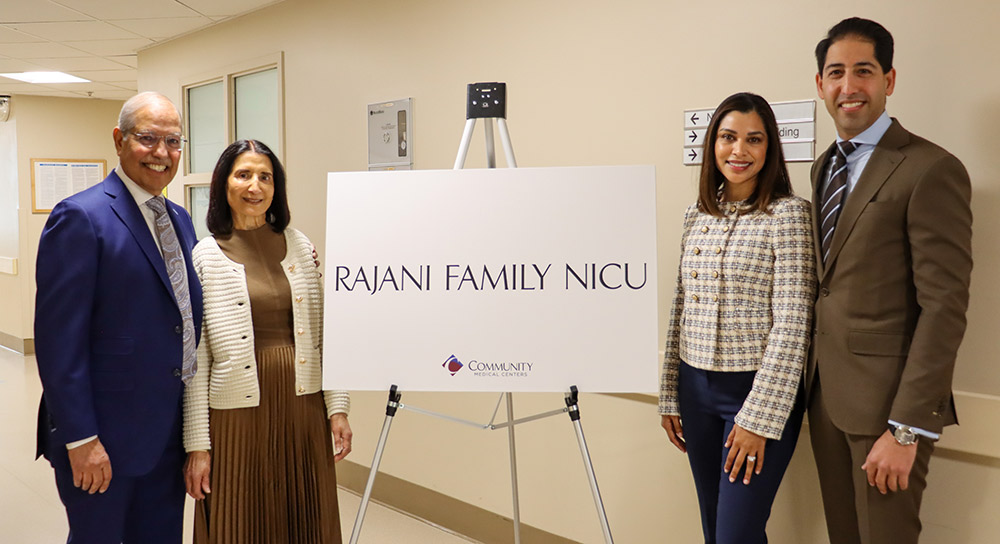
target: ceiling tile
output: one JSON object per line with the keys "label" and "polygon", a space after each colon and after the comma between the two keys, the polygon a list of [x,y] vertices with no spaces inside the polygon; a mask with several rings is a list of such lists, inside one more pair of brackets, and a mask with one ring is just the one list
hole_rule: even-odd
{"label": "ceiling tile", "polygon": [[206,17],[197,16],[191,17],[148,19],[124,19],[116,20],[110,23],[140,36],[156,40],[163,40],[210,25],[214,22]]}
{"label": "ceiling tile", "polygon": [[30,43],[0,44],[0,55],[13,58],[24,59],[67,57],[78,57],[87,56],[84,52],[52,42],[41,42],[39,43]]}
{"label": "ceiling tile", "polygon": [[8,83],[0,77],[0,92],[54,96],[83,97],[89,92],[101,99],[123,100],[133,95],[137,86],[137,50],[282,1],[278,0],[156,0],[155,10],[149,8],[150,2],[138,2],[134,0],[0,0],[0,72],[45,71],[63,71],[95,82],[74,87],[37,85],[18,82]]}
{"label": "ceiling tile", "polygon": [[34,42],[43,41],[42,39],[17,31],[5,25],[0,25],[0,43],[13,43]]}
{"label": "ceiling tile", "polygon": [[136,94],[134,91],[126,90],[117,91],[112,90],[112,91],[96,91],[91,98],[99,99],[123,101],[127,100]]}
{"label": "ceiling tile", "polygon": [[[81,92],[65,91],[55,90],[39,86],[34,86],[38,88],[29,92],[19,93],[20,94],[28,94],[40,96],[73,98],[87,98],[86,93]],[[16,98],[15,100],[15,108],[16,106]]]}
{"label": "ceiling tile", "polygon": [[138,36],[119,27],[100,21],[84,21],[79,22],[25,23],[7,26],[27,34],[54,41],[87,40],[101,40],[134,38]]}
{"label": "ceiling tile", "polygon": [[137,55],[125,55],[107,56],[106,59],[111,60],[133,68],[137,68]]}
{"label": "ceiling tile", "polygon": [[135,94],[137,91],[137,85],[135,81],[111,82],[104,82],[115,90],[123,91],[127,91]]}
{"label": "ceiling tile", "polygon": [[58,4],[82,12],[96,19],[106,20],[155,18],[160,17],[176,17],[195,16],[199,14],[181,3],[173,0],[158,0],[153,7],[150,3],[132,0],[52,0]]}
{"label": "ceiling tile", "polygon": [[51,84],[44,85],[48,88],[68,92],[73,91],[84,92],[84,93],[97,91],[98,90],[104,91],[111,90],[122,90],[120,88],[103,83],[97,82],[88,82],[86,83],[73,83]]}
{"label": "ceiling tile", "polygon": [[68,46],[85,52],[94,55],[108,57],[106,56],[134,55],[137,50],[155,42],[145,38],[135,38],[133,39],[103,40],[81,41],[64,41],[62,43]]}
{"label": "ceiling tile", "polygon": [[4,1],[2,17],[5,23],[72,21],[84,21],[92,19],[73,10],[61,6],[49,0],[18,1],[11,0]]}
{"label": "ceiling tile", "polygon": [[31,62],[43,66],[45,70],[59,71],[64,72],[75,72],[85,70],[116,70],[124,68],[121,64],[112,61],[101,57],[78,57],[76,58],[49,58],[31,59]]}
{"label": "ceiling tile", "polygon": [[8,59],[2,58],[0,61],[0,73],[22,72],[27,71],[38,71],[43,69],[40,66],[20,59]]}
{"label": "ceiling tile", "polygon": [[20,92],[25,93],[39,89],[39,86],[2,77],[0,77],[0,94],[8,94]]}
{"label": "ceiling tile", "polygon": [[135,70],[76,70],[71,72],[72,75],[93,81],[109,83],[114,82],[121,86],[123,82],[130,81],[130,85],[126,88],[131,88],[136,86],[136,82],[137,74]]}
{"label": "ceiling tile", "polygon": [[185,4],[196,11],[204,15],[212,17],[217,17],[221,16],[225,17],[237,15],[245,13],[273,4],[279,3],[283,0],[184,0]]}

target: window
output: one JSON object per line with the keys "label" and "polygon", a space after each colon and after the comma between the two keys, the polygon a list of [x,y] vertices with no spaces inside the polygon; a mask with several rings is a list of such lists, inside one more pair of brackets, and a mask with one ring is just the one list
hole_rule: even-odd
{"label": "window", "polygon": [[[230,143],[240,139],[257,139],[268,145],[280,159],[284,160],[283,107],[283,53],[267,56],[182,81],[183,115],[188,143],[185,150],[184,176],[185,198],[188,210],[201,236],[207,206],[199,206],[200,198],[192,198],[190,187],[207,185],[220,155]],[[200,194],[203,189],[193,191]]]}
{"label": "window", "polygon": [[186,93],[188,137],[187,171],[191,173],[212,173],[218,157],[228,144],[225,127],[225,106],[223,81],[215,82],[188,88]]}
{"label": "window", "polygon": [[236,139],[256,139],[275,149],[279,140],[278,87],[277,68],[270,69],[235,77],[235,113],[234,118]]}
{"label": "window", "polygon": [[197,184],[185,186],[185,206],[194,220],[196,239],[200,240],[205,237],[211,235],[208,229],[205,219],[207,216],[209,197],[209,184]]}

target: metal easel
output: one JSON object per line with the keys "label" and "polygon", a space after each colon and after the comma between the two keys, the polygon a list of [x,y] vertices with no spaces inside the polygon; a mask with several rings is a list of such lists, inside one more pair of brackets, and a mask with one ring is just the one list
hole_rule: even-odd
{"label": "metal easel", "polygon": [[[385,447],[390,427],[398,409],[405,409],[422,414],[486,430],[507,429],[509,445],[513,511],[514,543],[521,544],[518,485],[514,426],[568,412],[574,427],[606,544],[614,544],[580,419],[577,387],[573,384],[565,396],[565,407],[521,418],[514,420],[512,393],[501,393],[491,418],[487,423],[483,424],[403,404],[397,386],[393,384],[389,391],[385,418],[376,448],[369,475],[352,532],[350,544],[357,544],[374,483]],[[453,169],[463,169],[477,119],[485,119],[487,168],[496,168],[495,145],[492,122],[495,118],[499,129],[508,167],[516,167],[516,162],[506,122],[506,83],[489,82],[469,84],[467,96],[467,121]],[[500,404],[504,399],[506,407],[506,422],[495,423]]]}

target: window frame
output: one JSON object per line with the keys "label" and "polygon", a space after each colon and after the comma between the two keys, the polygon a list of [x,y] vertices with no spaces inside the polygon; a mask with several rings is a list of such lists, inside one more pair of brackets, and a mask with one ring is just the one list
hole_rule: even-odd
{"label": "window frame", "polygon": [[[278,139],[275,143],[267,142],[277,156],[284,164],[285,160],[285,124],[283,51],[227,66],[213,71],[180,80],[180,93],[182,105],[182,116],[184,120],[184,135],[188,142],[187,146],[193,145],[190,132],[189,105],[189,89],[221,81],[223,85],[224,135],[227,146],[235,141],[236,127],[236,78],[276,68],[277,88]],[[189,185],[211,183],[211,172],[191,172],[190,156],[185,156],[183,160],[183,184],[185,188]]]}

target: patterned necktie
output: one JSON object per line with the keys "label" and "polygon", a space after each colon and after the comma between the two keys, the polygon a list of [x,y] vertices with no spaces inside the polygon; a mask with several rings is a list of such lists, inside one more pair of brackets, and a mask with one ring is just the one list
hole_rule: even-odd
{"label": "patterned necktie", "polygon": [[836,144],[836,150],[831,178],[823,196],[821,214],[821,231],[822,237],[821,244],[822,258],[824,263],[826,262],[832,242],[834,232],[847,191],[848,172],[847,167],[847,157],[856,149],[856,145],[849,141],[843,141]]}
{"label": "patterned necktie", "polygon": [[157,196],[144,203],[155,213],[155,228],[168,274],[183,322],[183,329],[182,333],[183,349],[182,381],[187,384],[194,375],[197,369],[195,333],[186,267],[181,247],[176,233],[167,213],[164,196]]}

